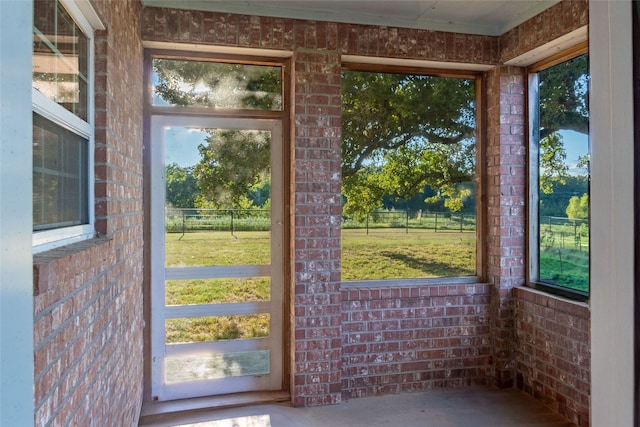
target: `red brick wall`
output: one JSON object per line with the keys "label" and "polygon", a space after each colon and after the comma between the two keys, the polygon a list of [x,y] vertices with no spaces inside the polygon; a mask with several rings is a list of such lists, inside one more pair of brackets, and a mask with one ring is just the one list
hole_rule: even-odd
{"label": "red brick wall", "polygon": [[538,15],[502,35],[500,39],[500,61],[505,62],[538,47],[554,40],[572,31],[588,24],[588,0],[564,0],[551,7]]}
{"label": "red brick wall", "polygon": [[96,228],[101,237],[34,256],[34,299],[35,425],[114,426],[136,425],[142,401],[143,369],[142,253],[143,249],[142,180],[142,48],[136,26],[141,5],[137,1],[97,2],[93,3],[107,30],[96,33],[95,196]]}
{"label": "red brick wall", "polygon": [[450,33],[438,31],[300,20],[219,13],[151,8],[145,8],[142,17],[142,36],[144,40],[195,43],[207,45],[290,50],[302,49],[335,51],[341,54],[451,62],[460,62],[492,65],[497,63],[499,42],[497,37]]}
{"label": "red brick wall", "polygon": [[371,288],[350,288],[342,290],[342,393],[345,398],[351,398],[445,387],[456,387],[486,385],[490,383],[491,343],[489,320],[490,286],[485,284],[469,284],[465,285],[426,285]]}
{"label": "red brick wall", "polygon": [[525,197],[526,155],[524,130],[525,126],[524,103],[524,70],[516,67],[498,67],[485,74],[487,97],[487,143],[486,147],[487,195],[487,233],[485,237],[487,249],[487,279],[493,285],[492,292],[491,323],[495,363],[494,382],[498,387],[512,387],[514,378],[514,364],[513,343],[514,335],[511,291],[513,287],[525,284],[525,226],[526,220]]}
{"label": "red brick wall", "polygon": [[341,253],[340,240],[341,210],[340,181],[341,160],[341,141],[340,56],[334,51],[314,50],[295,51],[295,130],[294,211],[294,292],[295,332],[293,378],[293,403],[298,406],[305,406],[340,402],[341,341],[340,314],[340,263]]}
{"label": "red brick wall", "polygon": [[517,346],[516,355],[517,387],[541,400],[579,426],[584,427],[589,426],[590,388],[590,313],[587,304],[578,303],[526,288],[514,289]]}

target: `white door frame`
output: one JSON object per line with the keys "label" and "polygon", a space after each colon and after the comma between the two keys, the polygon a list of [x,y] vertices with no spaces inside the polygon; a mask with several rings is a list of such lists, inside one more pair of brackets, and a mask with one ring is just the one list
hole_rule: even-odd
{"label": "white door frame", "polygon": [[[150,165],[151,195],[150,199],[151,249],[151,392],[154,400],[170,400],[226,393],[265,390],[280,390],[282,386],[283,354],[283,226],[284,222],[283,185],[283,169],[279,167],[282,154],[282,121],[277,119],[235,118],[177,115],[153,115],[150,119]],[[258,265],[215,267],[165,267],[165,195],[166,189],[164,128],[179,127],[264,130],[271,132],[271,265]],[[175,279],[207,278],[250,277],[269,276],[271,280],[271,297],[269,301],[220,304],[165,306],[165,281]],[[171,383],[165,382],[165,357],[170,356],[204,353],[225,353],[267,349],[270,355],[270,365],[269,374],[256,376],[239,376],[217,379]],[[214,309],[216,315],[270,313],[269,337],[262,338],[180,344],[166,344],[166,319],[175,318],[211,316]]]}

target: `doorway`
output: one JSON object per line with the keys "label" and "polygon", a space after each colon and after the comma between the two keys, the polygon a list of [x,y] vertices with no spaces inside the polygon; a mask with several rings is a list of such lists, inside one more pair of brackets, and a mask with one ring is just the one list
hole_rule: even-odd
{"label": "doorway", "polygon": [[161,401],[244,392],[283,390],[283,339],[286,222],[284,210],[283,120],[271,112],[233,114],[207,110],[202,114],[192,106],[152,105],[148,118],[149,154],[148,158],[150,245],[151,399]]}

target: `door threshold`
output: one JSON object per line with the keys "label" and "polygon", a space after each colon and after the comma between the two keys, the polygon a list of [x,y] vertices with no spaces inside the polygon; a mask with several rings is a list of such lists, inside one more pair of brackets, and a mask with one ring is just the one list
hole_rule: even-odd
{"label": "door threshold", "polygon": [[267,392],[252,392],[184,399],[169,401],[152,401],[144,402],[142,408],[138,425],[142,426],[156,422],[163,421],[170,421],[174,418],[181,417],[199,411],[251,405],[278,402],[286,402],[290,401],[290,394],[285,391],[269,391]]}

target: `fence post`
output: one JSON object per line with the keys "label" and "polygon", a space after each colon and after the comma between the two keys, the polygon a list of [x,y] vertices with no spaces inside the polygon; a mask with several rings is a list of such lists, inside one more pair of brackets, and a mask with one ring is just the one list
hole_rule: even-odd
{"label": "fence post", "polygon": [[231,222],[231,234],[233,237],[237,237],[234,234],[234,210],[232,209],[230,210]]}
{"label": "fence post", "polygon": [[464,215],[462,212],[460,215],[460,231],[462,234],[463,230],[463,225]]}
{"label": "fence post", "polygon": [[185,234],[186,222],[185,210],[181,210],[182,214],[182,235],[179,240],[183,238]]}
{"label": "fence post", "polygon": [[406,213],[406,234],[408,234],[409,226],[409,211],[407,208]]}
{"label": "fence post", "polygon": [[436,212],[435,215],[435,225],[434,232],[437,232],[438,218],[438,212]]}

